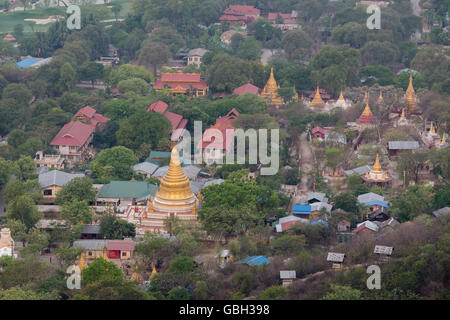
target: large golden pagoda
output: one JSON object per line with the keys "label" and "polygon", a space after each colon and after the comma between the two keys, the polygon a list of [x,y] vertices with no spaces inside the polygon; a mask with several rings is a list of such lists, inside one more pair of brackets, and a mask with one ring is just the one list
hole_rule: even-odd
{"label": "large golden pagoda", "polygon": [[411,74],[410,73],[409,83],[408,87],[406,91],[406,99],[407,99],[410,111],[413,111],[415,108],[415,92],[413,86],[413,79]]}
{"label": "large golden pagoda", "polygon": [[325,104],[320,95],[319,88],[318,86],[317,86],[315,95],[313,99],[310,104],[310,107],[323,107]]}
{"label": "large golden pagoda", "polygon": [[199,202],[191,189],[189,178],[184,173],[182,169],[176,145],[172,150],[170,163],[168,170],[161,182],[159,188],[156,192],[155,196],[150,199],[144,218],[146,221],[145,225],[152,231],[166,231],[163,221],[169,217],[175,217],[181,220],[197,220],[197,210]]}
{"label": "large golden pagoda", "polygon": [[376,159],[372,169],[364,175],[361,176],[362,179],[367,182],[372,183],[384,183],[388,182],[392,180],[392,176],[386,171],[383,170],[380,163],[378,151],[377,154]]}
{"label": "large golden pagoda", "polygon": [[266,84],[262,92],[261,93],[261,97],[265,99],[269,105],[274,105],[279,106],[283,104],[282,98],[279,96],[277,91],[279,88],[274,77],[273,69],[272,65],[269,79]]}

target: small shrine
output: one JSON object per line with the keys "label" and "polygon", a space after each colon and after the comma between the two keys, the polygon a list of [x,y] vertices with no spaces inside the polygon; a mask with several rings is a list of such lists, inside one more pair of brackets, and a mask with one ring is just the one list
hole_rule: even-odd
{"label": "small shrine", "polygon": [[379,154],[377,152],[375,163],[373,167],[370,171],[360,177],[366,182],[366,183],[379,185],[383,185],[391,181],[392,181],[392,177],[388,172],[383,170],[381,166],[379,158]]}

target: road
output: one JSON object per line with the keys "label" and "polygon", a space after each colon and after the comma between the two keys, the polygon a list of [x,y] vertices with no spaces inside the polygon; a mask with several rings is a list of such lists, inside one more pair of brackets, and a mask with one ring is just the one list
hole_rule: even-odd
{"label": "road", "polygon": [[420,16],[421,9],[419,4],[420,0],[410,0],[412,11],[413,9],[413,14],[416,16]]}
{"label": "road", "polygon": [[299,158],[299,168],[301,172],[301,180],[297,187],[296,197],[293,198],[293,204],[300,202],[300,200],[306,199],[306,193],[311,191],[308,184],[309,180],[309,172],[313,170],[314,164],[313,158],[313,154],[310,143],[307,139],[307,133],[305,132],[300,135],[298,142]]}

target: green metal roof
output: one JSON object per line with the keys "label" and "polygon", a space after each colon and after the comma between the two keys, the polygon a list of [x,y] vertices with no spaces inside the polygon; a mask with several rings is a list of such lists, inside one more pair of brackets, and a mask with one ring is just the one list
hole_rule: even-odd
{"label": "green metal roof", "polygon": [[111,182],[103,186],[98,196],[100,198],[134,198],[139,199],[151,195],[155,195],[157,187],[154,185],[144,181],[111,181]]}

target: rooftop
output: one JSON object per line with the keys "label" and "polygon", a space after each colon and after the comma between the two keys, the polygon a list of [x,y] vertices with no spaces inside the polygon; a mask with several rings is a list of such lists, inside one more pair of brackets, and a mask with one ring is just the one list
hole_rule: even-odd
{"label": "rooftop", "polygon": [[134,198],[137,199],[149,196],[150,195],[155,195],[156,190],[156,186],[148,183],[144,181],[111,181],[111,182],[103,186],[98,195],[98,198],[121,198],[130,199]]}
{"label": "rooftop", "polygon": [[85,175],[81,173],[77,174],[72,174],[57,170],[53,170],[40,174],[39,175],[38,179],[41,186],[43,188],[50,186],[54,186],[54,185],[62,187],[63,186],[72,180],[72,179],[77,178],[85,177]]}

